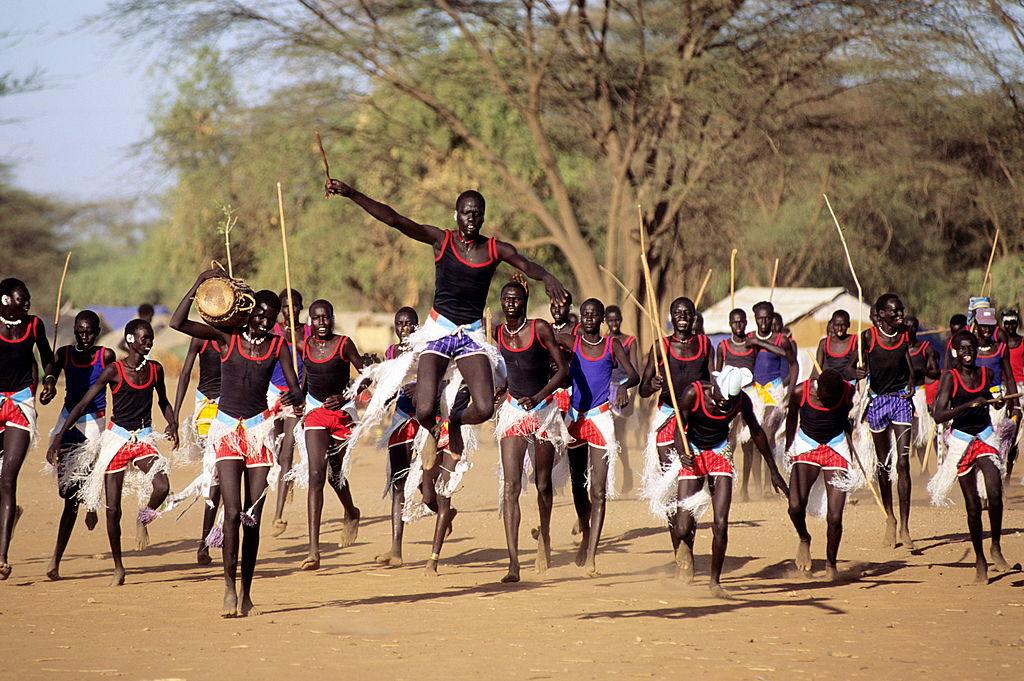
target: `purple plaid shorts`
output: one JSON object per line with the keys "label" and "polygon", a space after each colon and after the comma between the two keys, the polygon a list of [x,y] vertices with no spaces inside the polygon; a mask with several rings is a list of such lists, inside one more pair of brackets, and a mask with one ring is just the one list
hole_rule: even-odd
{"label": "purple plaid shorts", "polygon": [[891,425],[911,425],[913,418],[913,403],[911,398],[905,396],[901,393],[890,393],[882,395],[873,395],[867,407],[865,415],[871,431],[876,432],[881,432]]}

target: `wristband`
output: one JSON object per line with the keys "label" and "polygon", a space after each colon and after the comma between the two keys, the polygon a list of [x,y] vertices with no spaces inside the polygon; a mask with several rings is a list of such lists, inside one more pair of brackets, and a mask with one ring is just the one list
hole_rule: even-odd
{"label": "wristband", "polygon": [[619,386],[622,386],[628,383],[629,378],[622,378],[618,383]]}

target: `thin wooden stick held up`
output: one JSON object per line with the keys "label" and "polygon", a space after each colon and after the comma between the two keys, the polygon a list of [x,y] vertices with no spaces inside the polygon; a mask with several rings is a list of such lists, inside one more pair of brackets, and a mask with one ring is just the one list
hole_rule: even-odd
{"label": "thin wooden stick held up", "polygon": [[709,268],[707,273],[704,278],[696,296],[694,299],[694,303],[695,309],[699,310],[699,307],[710,279],[712,275],[713,269]]}
{"label": "thin wooden stick held up", "polygon": [[650,320],[650,313],[636,297],[628,287],[618,278],[606,268],[602,265],[597,266],[616,283],[623,291],[626,295],[628,300],[633,303],[648,320]]}
{"label": "thin wooden stick held up", "polygon": [[980,296],[987,296],[986,289],[987,287],[990,291],[991,277],[991,270],[993,263],[1000,234],[1000,229],[997,227],[987,265],[981,289]]}
{"label": "thin wooden stick held up", "polygon": [[734,248],[731,252],[730,259],[730,309],[735,309],[735,260],[738,250]]}
{"label": "thin wooden stick held up", "polygon": [[777,257],[775,257],[773,271],[771,276],[770,289],[769,302],[773,301],[774,292],[776,287],[777,276],[780,259]]}
{"label": "thin wooden stick held up", "polygon": [[54,327],[54,342],[56,346],[57,331],[59,326],[62,300],[62,293],[72,253],[70,250],[66,257],[61,278],[59,284],[57,295],[56,303]]}
{"label": "thin wooden stick held up", "polygon": [[683,447],[688,455],[690,451],[687,437],[684,429],[674,384],[672,378],[665,346],[663,330],[658,319],[658,306],[646,253],[646,229],[641,206],[637,204],[641,249],[641,262],[647,295],[651,308],[650,320],[655,331],[654,336],[664,368],[664,379],[667,385],[675,416],[677,431],[680,435]]}
{"label": "thin wooden stick held up", "polygon": [[291,353],[294,373],[298,376],[298,367],[297,356],[298,348],[296,340],[294,307],[292,297],[292,286],[290,276],[290,271],[286,232],[284,215],[281,183],[277,182],[277,192],[284,262],[285,276],[289,315],[289,321],[291,341]]}

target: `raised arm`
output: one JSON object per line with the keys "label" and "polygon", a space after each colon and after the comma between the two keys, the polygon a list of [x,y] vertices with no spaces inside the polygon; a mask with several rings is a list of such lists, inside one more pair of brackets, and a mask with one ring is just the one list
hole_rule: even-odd
{"label": "raised arm", "polygon": [[195,361],[202,344],[199,339],[192,338],[179,375],[176,390],[176,395],[173,409],[176,422],[181,423],[181,407],[187,394]]}
{"label": "raised arm", "polygon": [[163,366],[157,363],[155,390],[159,407],[167,422],[167,427],[165,433],[171,440],[173,448],[177,449],[179,445],[179,441],[177,421],[174,410],[167,396],[164,371]]}
{"label": "raised arm", "polygon": [[325,189],[328,196],[335,195],[348,198],[370,215],[377,220],[399,231],[404,235],[415,240],[439,247],[444,237],[444,231],[434,226],[418,223],[400,214],[391,207],[369,197],[343,182],[332,178],[327,181]]}
{"label": "raised arm", "polygon": [[513,245],[499,240],[496,244],[498,255],[500,259],[524,273],[529,278],[543,282],[549,298],[558,303],[562,303],[567,299],[567,294],[561,282],[543,267],[521,255]]}
{"label": "raised arm", "polygon": [[170,327],[193,338],[213,340],[226,344],[231,340],[228,334],[207,324],[189,320],[188,316],[198,288],[205,280],[218,276],[222,276],[222,272],[211,269],[200,274],[191,288],[182,299],[173,313],[169,322]]}

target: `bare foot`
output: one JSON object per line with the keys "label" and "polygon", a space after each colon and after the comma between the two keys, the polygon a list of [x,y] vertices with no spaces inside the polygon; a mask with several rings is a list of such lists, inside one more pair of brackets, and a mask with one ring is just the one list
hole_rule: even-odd
{"label": "bare foot", "polygon": [[197,551],[197,564],[201,566],[206,566],[212,564],[212,559],[210,555],[209,547],[203,543]]}
{"label": "bare foot", "polygon": [[812,564],[811,555],[811,544],[810,539],[801,539],[798,546],[798,550],[795,560],[796,566],[799,571],[810,573]]}
{"label": "bare foot", "polygon": [[539,527],[535,527],[531,529],[531,535],[534,540],[538,540],[540,536],[540,529]]}
{"label": "bare foot", "polygon": [[906,550],[911,552],[916,551],[916,547],[910,535],[909,529],[905,527],[900,530],[899,541],[900,543]]}
{"label": "bare foot", "polygon": [[124,567],[115,568],[111,586],[122,586],[125,581],[125,575],[126,573]]}
{"label": "bare foot", "polygon": [[300,570],[313,571],[318,570],[320,566],[320,554],[310,553],[303,561],[300,566]]}
{"label": "bare foot", "polygon": [[574,561],[577,566],[582,567],[585,565],[587,558],[587,546],[586,542],[582,542],[579,547]]}
{"label": "bare foot", "polygon": [[249,596],[244,596],[238,613],[240,617],[254,617],[259,616],[263,613],[254,605]]}
{"label": "bare foot", "polygon": [[976,564],[976,573],[974,583],[980,585],[984,585],[988,583],[988,568],[987,563],[984,558],[979,558]]}
{"label": "bare foot", "polygon": [[596,562],[594,557],[587,557],[585,564],[584,569],[586,576],[590,577],[594,577],[600,575],[596,567]]}
{"label": "bare foot", "polygon": [[141,522],[137,522],[136,531],[136,551],[142,551],[148,548],[150,544],[150,539],[147,526]]}
{"label": "bare foot", "polygon": [[353,515],[342,520],[341,533],[341,538],[339,542],[339,548],[348,548],[354,544],[358,536],[359,525],[361,516],[359,509],[356,509]]}
{"label": "bare foot", "polygon": [[835,582],[839,580],[839,573],[837,568],[835,565],[827,564],[825,570],[825,580],[831,582]]}
{"label": "bare foot", "polygon": [[12,572],[12,566],[5,562],[0,562],[0,581],[8,579]]}
{"label": "bare foot", "polygon": [[733,596],[716,582],[712,582],[709,588],[711,595],[716,598],[724,600],[734,600]]}
{"label": "bare foot", "polygon": [[425,568],[425,575],[432,577],[437,577],[438,575],[437,568],[438,560],[432,558],[427,561]]}
{"label": "bare foot", "polygon": [[886,527],[883,540],[883,546],[891,549],[895,549],[897,545],[896,538],[896,530],[897,526],[895,518],[887,518],[886,523]]}
{"label": "bare foot", "polygon": [[98,514],[94,511],[88,511],[85,515],[84,521],[88,531],[92,531],[96,526],[98,522]]}
{"label": "bare foot", "polygon": [[545,574],[549,567],[551,558],[550,553],[550,548],[542,535],[538,540],[537,550],[534,569],[536,574]]}
{"label": "bare foot", "polygon": [[233,618],[238,616],[237,605],[237,595],[234,588],[226,585],[222,608],[221,616],[225,618]]}
{"label": "bare foot", "polygon": [[681,541],[675,555],[675,560],[677,567],[676,578],[689,584],[694,578],[694,564],[692,550],[686,543]]}
{"label": "bare foot", "polygon": [[518,565],[510,565],[508,572],[500,581],[503,583],[518,583],[520,580],[520,569]]}
{"label": "bare foot", "polygon": [[61,579],[59,572],[59,565],[55,561],[51,561],[51,562],[46,573],[47,578],[52,581],[57,581]]}
{"label": "bare foot", "polygon": [[278,518],[273,521],[271,532],[271,537],[278,537],[282,535],[286,530],[288,525],[287,521],[281,518]]}
{"label": "bare foot", "polygon": [[375,562],[381,565],[391,567],[401,567],[404,563],[401,553],[393,550],[375,557]]}
{"label": "bare foot", "polygon": [[743,502],[749,502],[750,500],[748,489],[744,488],[741,491],[740,497],[740,501]]}
{"label": "bare foot", "polygon": [[1011,570],[1011,566],[1006,561],[1001,552],[1001,547],[998,545],[992,545],[990,551],[994,570],[997,572],[1007,572]]}

